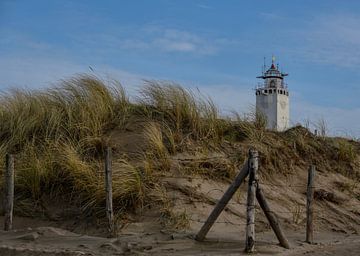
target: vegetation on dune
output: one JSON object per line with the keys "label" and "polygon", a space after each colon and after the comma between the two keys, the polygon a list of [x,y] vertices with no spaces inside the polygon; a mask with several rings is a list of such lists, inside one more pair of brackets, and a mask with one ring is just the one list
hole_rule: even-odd
{"label": "vegetation on dune", "polygon": [[185,89],[179,85],[166,82],[147,81],[141,92],[141,97],[138,102],[143,106],[143,114],[152,120],[158,121],[167,127],[171,130],[171,140],[174,144],[178,145],[184,142],[183,138],[187,136],[192,139],[205,141],[208,140],[212,141],[215,140],[220,141],[226,128],[227,122],[219,117],[219,113],[218,109],[214,103],[210,98],[204,97],[196,94],[190,90]]}
{"label": "vegetation on dune", "polygon": [[[67,205],[77,206],[88,216],[104,216],[105,193],[104,188],[103,159],[104,148],[111,145],[114,149],[113,174],[113,189],[114,205],[116,213],[124,213],[148,205],[149,201],[162,202],[164,216],[170,216],[168,221],[163,221],[177,227],[186,226],[187,218],[182,213],[177,217],[169,212],[168,201],[163,198],[165,193],[160,181],[161,175],[170,174],[175,169],[189,175],[200,175],[212,179],[231,180],[235,175],[237,166],[244,162],[249,147],[255,147],[260,151],[262,164],[266,170],[261,170],[265,178],[274,172],[287,173],[292,171],[294,166],[304,167],[310,163],[317,163],[320,169],[339,171],[353,177],[360,177],[357,171],[360,147],[359,143],[340,138],[316,137],[309,130],[299,126],[282,133],[267,131],[265,119],[260,114],[241,119],[237,113],[235,118],[221,118],[218,109],[212,100],[178,85],[167,82],[147,81],[141,91],[139,98],[134,102],[130,102],[122,86],[114,81],[108,84],[95,77],[82,75],[62,82],[57,87],[42,91],[23,91],[15,90],[2,94],[0,100],[0,157],[3,161],[6,153],[16,154],[16,181],[17,213],[33,215],[47,211],[46,201],[65,201]],[[142,137],[142,141],[133,143],[147,144],[142,151],[136,152],[136,157],[129,157],[135,152],[119,151],[112,135],[112,131],[117,130],[125,131],[135,122],[141,122],[141,128],[137,131]],[[326,131],[324,125],[320,129]],[[5,164],[1,162],[3,171]]]}
{"label": "vegetation on dune", "polygon": [[97,202],[102,202],[104,197],[97,195],[103,191],[100,177],[99,160],[104,147],[107,143],[106,132],[115,127],[123,125],[127,117],[130,107],[128,100],[122,87],[115,82],[107,86],[95,77],[87,76],[81,76],[63,82],[56,88],[45,91],[12,91],[1,96],[0,103],[0,118],[1,158],[4,159],[5,153],[16,153],[16,194],[20,199],[31,198],[37,203],[44,194],[52,197],[65,196],[72,198],[72,194],[79,192],[82,196],[80,203],[85,206]]}

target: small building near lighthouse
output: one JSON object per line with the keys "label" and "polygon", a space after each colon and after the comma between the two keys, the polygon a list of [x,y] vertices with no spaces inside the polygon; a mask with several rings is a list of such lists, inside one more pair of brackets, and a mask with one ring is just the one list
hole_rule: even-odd
{"label": "small building near lighthouse", "polygon": [[262,84],[256,88],[256,110],[257,114],[263,115],[266,119],[267,124],[267,128],[272,130],[279,131],[283,131],[289,128],[289,121],[290,117],[289,110],[289,93],[286,83],[285,85],[284,77],[288,75],[279,71],[278,65],[275,65],[275,57],[272,58],[272,63],[269,69],[266,70],[265,65],[261,76],[258,76],[259,79],[263,79],[263,84]]}

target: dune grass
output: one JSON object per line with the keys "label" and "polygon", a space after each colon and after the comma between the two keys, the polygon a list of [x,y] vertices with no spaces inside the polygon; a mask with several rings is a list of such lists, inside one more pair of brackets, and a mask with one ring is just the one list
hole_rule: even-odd
{"label": "dune grass", "polygon": [[[129,158],[125,152],[115,152],[113,171],[113,193],[115,212],[122,213],[143,207],[147,200],[157,200],[151,197],[153,189],[159,189],[158,174],[170,171],[173,166],[172,155],[186,153],[193,156],[216,152],[223,156],[222,160],[199,160],[179,165],[187,174],[202,175],[214,179],[230,180],[235,175],[237,159],[245,160],[247,152],[247,147],[254,146],[258,149],[267,172],[289,172],[292,165],[302,165],[313,160],[312,155],[321,154],[319,162],[333,158],[344,161],[355,161],[358,155],[358,149],[345,141],[335,144],[324,138],[318,139],[313,137],[307,129],[298,127],[281,134],[267,131],[264,117],[253,112],[251,118],[221,118],[217,107],[210,98],[170,82],[146,81],[137,100],[130,103],[123,87],[115,81],[106,84],[95,76],[82,75],[60,82],[55,88],[39,91],[13,90],[0,95],[0,164],[3,171],[5,154],[14,153],[16,158],[16,189],[18,213],[24,212],[19,207],[46,208],[43,204],[44,196],[54,202],[65,200],[67,204],[78,206],[86,215],[105,216],[105,199],[103,165],[104,148],[112,144],[111,132],[117,129],[125,131],[134,120],[141,120],[144,128],[136,132],[143,133],[143,143],[148,145],[144,152],[136,152],[137,158]],[[226,157],[227,153],[237,154],[235,160]],[[186,215],[180,217],[186,224]],[[306,157],[306,161],[298,161]]]}
{"label": "dune grass", "polygon": [[167,82],[150,81],[146,81],[145,85],[141,91],[141,96],[138,102],[144,106],[144,114],[153,120],[161,121],[167,125],[171,130],[174,143],[181,144],[187,135],[193,139],[198,140],[220,140],[224,132],[227,123],[219,117],[219,110],[211,99],[203,96],[199,93],[197,94],[190,90],[185,89],[179,85]]}
{"label": "dune grass", "polygon": [[1,141],[0,148],[1,160],[7,152],[16,154],[16,184],[17,194],[39,201],[44,194],[49,195],[55,198],[61,195],[67,196],[75,191],[82,193],[82,205],[88,205],[102,191],[101,174],[97,168],[107,142],[106,132],[125,123],[130,107],[126,94],[121,85],[115,82],[105,86],[103,82],[93,76],[80,76],[62,82],[55,88],[43,91],[12,91],[2,94],[0,100],[0,135]]}

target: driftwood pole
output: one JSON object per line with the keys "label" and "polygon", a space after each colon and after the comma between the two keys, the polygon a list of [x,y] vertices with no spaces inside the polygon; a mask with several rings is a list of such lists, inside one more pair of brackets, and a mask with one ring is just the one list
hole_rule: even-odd
{"label": "driftwood pole", "polygon": [[106,214],[108,221],[108,228],[110,236],[114,236],[114,223],[113,210],[112,189],[112,155],[111,148],[107,146],[105,153],[105,180],[106,200]]}
{"label": "driftwood pole", "polygon": [[256,192],[256,196],[260,206],[265,214],[266,217],[270,224],[270,225],[279,241],[280,245],[284,247],[285,248],[290,249],[290,246],[288,241],[284,235],[281,228],[279,224],[276,216],[271,210],[263,193],[259,185],[258,186]]}
{"label": "driftwood pole", "polygon": [[247,161],[241,170],[236,177],[234,181],[227,190],[223,196],[218,202],[206,221],[199,232],[198,233],[195,238],[198,241],[203,241],[205,237],[216,220],[225,207],[241,184],[244,180],[248,174],[248,163]]}
{"label": "driftwood pole", "polygon": [[306,242],[311,244],[312,242],[313,244],[313,205],[314,189],[314,185],[315,169],[316,169],[314,165],[311,165],[308,171],[308,175],[307,194],[307,217],[306,236]]}
{"label": "driftwood pole", "polygon": [[249,152],[249,180],[248,184],[247,207],[247,214],[246,237],[246,245],[245,252],[250,253],[254,251],[255,239],[255,198],[257,183],[257,179],[256,175],[258,168],[258,152],[254,150],[250,149]]}
{"label": "driftwood pole", "polygon": [[13,215],[14,190],[14,159],[13,155],[7,153],[6,158],[5,180],[4,189],[5,189],[4,208],[5,212],[4,225],[4,230],[7,231],[12,229]]}

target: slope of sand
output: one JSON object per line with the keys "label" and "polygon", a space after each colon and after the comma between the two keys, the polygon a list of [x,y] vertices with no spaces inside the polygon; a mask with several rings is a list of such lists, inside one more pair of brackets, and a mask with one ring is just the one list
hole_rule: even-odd
{"label": "slope of sand", "polygon": [[[159,181],[165,186],[171,212],[183,217],[184,224],[188,224],[185,230],[171,230],[162,224],[161,210],[154,205],[131,216],[129,223],[124,225],[116,238],[104,238],[104,226],[93,226],[80,220],[68,220],[44,221],[14,216],[14,230],[9,232],[0,231],[0,256],[13,255],[166,255],[243,255],[244,246],[246,217],[246,181],[240,188],[212,228],[204,242],[197,242],[193,239],[216,204],[228,187],[230,183],[194,175],[188,175],[177,168],[173,168],[170,172],[162,173],[163,177]],[[256,255],[360,255],[360,185],[354,185],[354,181],[338,173],[317,171],[315,181],[316,200],[314,204],[315,244],[310,245],[305,242],[307,170],[295,165],[288,175],[270,175],[266,178],[260,176],[259,182],[271,208],[276,214],[292,247],[289,251],[280,247],[261,209],[256,206]],[[146,145],[142,143],[134,143],[137,139],[137,133],[126,132],[135,135],[118,143],[123,146],[120,151],[137,151],[134,145]],[[124,137],[117,134],[118,139]],[[0,223],[4,223],[1,216]]]}
{"label": "slope of sand", "polygon": [[[230,184],[194,176],[188,177],[182,176],[178,173],[172,173],[162,179],[171,202],[172,210],[176,213],[185,213],[189,225],[186,230],[181,231],[167,230],[161,223],[161,219],[158,209],[154,208],[144,210],[133,217],[132,222],[123,227],[116,238],[109,238],[101,237],[102,233],[96,228],[84,230],[72,228],[61,222],[40,221],[26,218],[15,217],[14,230],[9,232],[0,231],[0,255],[152,255],[243,255],[245,241],[246,185],[242,185],[212,228],[204,242],[196,242],[193,238],[201,227],[217,201]],[[334,189],[338,183],[350,182],[349,179],[339,174],[323,173],[318,172],[316,178],[316,191],[323,190],[315,201],[315,244],[311,245],[304,242],[305,238],[306,170],[299,169],[294,175],[282,180],[260,180],[260,184],[263,189],[271,207],[278,217],[292,248],[288,250],[280,247],[268,224],[266,219],[260,208],[256,206],[256,255],[359,255],[360,249],[360,201],[347,192]],[[58,227],[66,227],[78,233],[67,231]],[[83,235],[79,233],[95,234],[93,235]]]}

